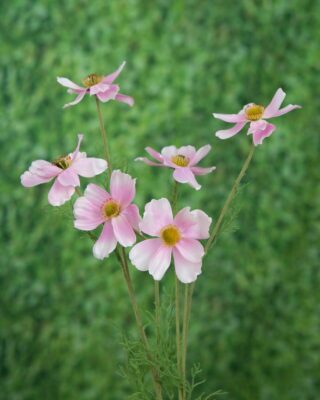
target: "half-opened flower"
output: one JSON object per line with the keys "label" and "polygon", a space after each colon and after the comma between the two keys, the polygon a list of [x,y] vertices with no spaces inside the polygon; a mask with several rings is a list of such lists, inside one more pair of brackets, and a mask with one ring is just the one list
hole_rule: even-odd
{"label": "half-opened flower", "polygon": [[202,259],[204,255],[204,249],[199,240],[208,238],[211,219],[203,211],[199,210],[190,211],[189,207],[183,208],[173,217],[171,206],[167,199],[163,198],[159,200],[153,200],[146,205],[144,216],[140,225],[141,231],[155,238],[145,240],[135,245],[130,251],[129,256],[132,263],[139,271],[149,271],[155,280],[161,280],[170,265],[173,256],[176,275],[181,282],[188,283],[195,281],[197,277],[201,272],[202,263]]}
{"label": "half-opened flower", "polygon": [[177,182],[183,183],[187,183],[198,191],[202,187],[197,181],[195,177],[197,175],[206,175],[216,169],[216,167],[207,167],[209,168],[198,167],[197,164],[208,154],[212,147],[208,144],[197,150],[190,145],[177,148],[174,146],[168,146],[163,148],[160,153],[149,147],[144,149],[158,162],[151,161],[147,158],[143,157],[136,158],[136,161],[142,161],[148,165],[153,166],[174,168],[173,177]]}
{"label": "half-opened flower", "polygon": [[125,65],[125,62],[123,62],[118,69],[114,72],[106,76],[100,75],[94,73],[89,75],[82,80],[83,86],[80,86],[67,78],[61,77],[57,77],[57,81],[63,86],[68,87],[68,94],[76,94],[77,96],[74,101],[71,102],[64,105],[64,108],[66,108],[77,104],[84,98],[85,94],[89,94],[91,96],[96,96],[102,102],[107,102],[110,100],[114,100],[125,103],[131,106],[135,103],[132,97],[119,93],[120,89],[119,85],[113,83],[120,73]]}
{"label": "half-opened flower", "polygon": [[53,184],[48,194],[48,200],[51,205],[56,206],[60,206],[70,199],[74,193],[77,186],[80,186],[80,181],[79,176],[90,178],[102,173],[107,169],[107,162],[103,159],[87,157],[85,152],[80,152],[79,150],[83,135],[79,133],[78,138],[78,143],[75,151],[65,156],[60,157],[51,162],[43,160],[39,160],[33,161],[29,169],[21,175],[21,182],[24,187],[32,187],[55,179]]}
{"label": "half-opened flower", "polygon": [[93,247],[93,253],[96,258],[101,259],[108,257],[111,252],[115,249],[118,242],[125,247],[132,246],[136,240],[136,235],[134,231],[139,231],[140,216],[138,207],[132,203],[135,196],[135,180],[129,175],[117,170],[112,172],[110,183],[110,193],[95,184],[89,184],[86,189],[83,197],[78,198],[74,205],[75,228],[85,231],[90,231],[96,229],[99,225],[103,225],[102,232]]}
{"label": "half-opened flower", "polygon": [[239,133],[244,126],[248,123],[250,123],[248,133],[253,135],[253,142],[256,146],[262,143],[264,139],[272,134],[276,128],[276,126],[266,121],[267,119],[281,116],[295,109],[302,108],[298,105],[292,105],[290,104],[280,110],[280,107],[286,95],[286,94],[280,87],[276,92],[273,98],[267,107],[253,103],[248,104],[237,114],[220,114],[214,113],[213,116],[226,122],[232,123],[236,124],[232,128],[224,130],[218,130],[215,135],[221,139],[227,139]]}

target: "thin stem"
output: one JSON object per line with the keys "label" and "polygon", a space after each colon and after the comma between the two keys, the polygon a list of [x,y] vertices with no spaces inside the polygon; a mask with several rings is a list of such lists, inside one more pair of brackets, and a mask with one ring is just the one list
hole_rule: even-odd
{"label": "thin stem", "polygon": [[[175,301],[176,333],[176,340],[177,360],[178,372],[180,380],[182,378],[181,359],[181,346],[180,325],[180,292],[180,284],[178,279],[176,275],[175,276]],[[179,400],[183,400],[183,386],[182,388],[179,381],[178,393],[179,397]],[[184,387],[184,382],[183,385]]]}
{"label": "thin stem", "polygon": [[[121,265],[123,274],[126,282],[129,296],[141,338],[143,344],[149,361],[152,363],[152,357],[150,353],[148,341],[143,325],[141,316],[137,301],[134,292],[131,278],[128,266],[127,257],[125,251],[123,247],[121,247],[121,250],[116,250],[117,257]],[[162,392],[160,383],[158,373],[154,366],[151,365],[151,369],[153,380],[154,387],[156,395],[156,399],[162,400]]]}
{"label": "thin stem", "polygon": [[96,103],[99,121],[101,135],[103,143],[105,158],[108,163],[108,172],[111,176],[112,168],[110,157],[109,148],[106,131],[104,125],[100,103],[100,102],[96,95]]}
{"label": "thin stem", "polygon": [[193,288],[192,285],[186,284],[185,283],[184,294],[184,306],[183,321],[182,344],[182,378],[184,383],[183,388],[183,399],[186,399],[186,384],[185,386],[186,378],[186,368],[187,350],[188,334],[190,315],[191,301]]}
{"label": "thin stem", "polygon": [[172,206],[173,212],[174,214],[176,209],[178,197],[178,182],[176,181],[174,181],[173,185],[172,202]]}
{"label": "thin stem", "polygon": [[157,344],[159,344],[160,338],[160,320],[161,314],[160,316],[161,311],[160,306],[160,292],[159,281],[154,280],[154,287],[155,307],[155,314],[156,330],[156,334]]}

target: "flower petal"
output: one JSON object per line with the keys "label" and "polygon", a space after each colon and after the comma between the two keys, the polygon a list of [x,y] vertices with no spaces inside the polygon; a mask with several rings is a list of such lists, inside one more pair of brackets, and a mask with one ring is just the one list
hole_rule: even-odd
{"label": "flower petal", "polygon": [[164,198],[157,200],[153,200],[146,204],[143,218],[140,224],[140,228],[142,232],[152,236],[159,236],[161,229],[167,225],[172,224],[173,218],[171,206],[169,202],[166,198]]}
{"label": "flower petal", "polygon": [[161,163],[163,163],[163,156],[161,154],[150,147],[146,147],[145,149],[147,153],[153,157],[155,159]]}
{"label": "flower petal", "polygon": [[74,105],[78,104],[82,100],[86,93],[86,90],[81,91],[83,92],[79,92],[78,96],[75,99],[75,100],[71,102],[64,105],[63,108],[67,108]]}
{"label": "flower petal", "polygon": [[214,166],[212,167],[205,168],[199,167],[191,167],[191,171],[195,174],[193,175],[205,175],[210,173],[216,169],[216,167]]}
{"label": "flower petal", "polygon": [[176,146],[172,146],[174,145],[170,146],[167,146],[162,149],[161,153],[162,157],[166,160],[171,160],[172,157],[176,155],[177,155],[177,150]]}
{"label": "flower petal", "polygon": [[83,134],[78,134],[78,142],[76,147],[71,157],[73,161],[77,160],[81,144],[82,140],[83,140],[84,136]]}
{"label": "flower petal", "polygon": [[82,196],[75,201],[74,208],[74,215],[75,219],[74,224],[75,228],[81,230],[88,231],[96,229],[96,228],[105,221],[101,212],[101,207],[93,203],[84,196]]}
{"label": "flower petal", "polygon": [[180,281],[185,284],[193,282],[196,280],[198,275],[201,274],[202,261],[195,263],[193,263],[185,259],[180,253],[177,249],[173,249],[173,253],[175,270],[177,276]]}
{"label": "flower petal", "polygon": [[286,95],[286,94],[280,87],[276,92],[268,106],[265,109],[263,114],[263,118],[269,118],[273,116],[274,116],[275,113],[278,112],[281,105]]}
{"label": "flower petal", "polygon": [[133,228],[134,230],[139,231],[140,231],[140,229],[139,225],[141,221],[141,218],[139,213],[139,209],[135,204],[131,204],[123,210],[122,215],[124,215],[127,219],[129,223]]}
{"label": "flower petal", "polygon": [[161,164],[151,161],[145,157],[138,157],[134,160],[137,161],[141,161],[150,166],[162,167],[166,167],[165,166],[164,164]]}
{"label": "flower petal", "polygon": [[110,195],[106,190],[95,184],[89,184],[86,189],[84,193],[84,196],[91,202],[97,206],[101,208],[104,203],[111,197]]}
{"label": "flower petal", "polygon": [[134,99],[131,97],[130,96],[118,93],[115,97],[115,100],[126,104],[132,107],[134,104]]}
{"label": "flower petal", "polygon": [[189,165],[192,166],[196,165],[200,160],[201,160],[209,153],[211,149],[211,145],[207,144],[199,149],[194,156],[190,161]]}
{"label": "flower petal", "polygon": [[61,185],[66,186],[74,186],[72,187],[80,186],[80,181],[79,177],[72,167],[71,165],[70,167],[63,171],[57,178],[57,179]]}
{"label": "flower petal", "polygon": [[223,114],[213,113],[213,116],[218,119],[222,120],[226,122],[232,123],[236,123],[245,122],[246,120],[246,118],[242,111],[240,113],[236,114]]}
{"label": "flower petal", "polygon": [[175,246],[179,251],[182,256],[186,259],[191,262],[196,263],[200,261],[204,255],[204,249],[201,243],[197,240],[189,238],[182,238]]}
{"label": "flower petal", "polygon": [[232,128],[223,130],[220,130],[215,133],[216,136],[221,139],[227,139],[237,134],[243,128],[246,123],[247,122],[238,122],[240,123],[236,123]]}
{"label": "flower petal", "polygon": [[86,89],[78,85],[67,78],[61,77],[57,77],[57,82],[63,86],[74,90],[82,90],[80,91],[86,90]]}
{"label": "flower petal", "polygon": [[194,175],[190,168],[178,168],[174,170],[173,177],[177,182],[183,183],[187,183],[195,189],[199,191],[201,187],[196,180]]}
{"label": "flower petal", "polygon": [[135,195],[135,184],[136,180],[129,175],[124,173],[119,170],[116,170],[112,172],[110,183],[110,187],[111,197],[118,201],[122,208],[126,208],[132,201]]}
{"label": "flower petal", "polygon": [[119,75],[124,67],[126,63],[126,61],[124,61],[119,67],[117,70],[110,74],[104,77],[102,82],[104,83],[111,84]]}
{"label": "flower petal", "polygon": [[90,96],[105,92],[110,89],[110,85],[102,82],[90,87],[89,90]]}
{"label": "flower petal", "polygon": [[37,175],[32,174],[28,171],[26,171],[20,176],[21,184],[25,187],[31,187],[48,182],[54,178],[43,178]]}
{"label": "flower petal", "polygon": [[109,89],[104,92],[97,93],[96,95],[101,102],[106,102],[110,100],[115,100],[115,98],[120,89],[118,85],[111,85]]}
{"label": "flower petal", "polygon": [[209,230],[212,220],[207,214],[200,210],[196,210],[190,211],[190,207],[186,207],[178,212],[174,220],[174,224],[178,226],[184,238],[203,239],[207,239],[209,236]]}
{"label": "flower petal", "polygon": [[129,257],[131,262],[138,270],[143,271],[147,271],[154,259],[154,257],[157,252],[162,245],[161,239],[148,239],[141,242],[137,244],[130,250]]}
{"label": "flower petal", "polygon": [[116,217],[112,218],[111,221],[114,233],[115,236],[117,240],[122,246],[127,247],[132,246],[136,241],[136,236],[134,231],[128,220],[125,215],[121,214]]}
{"label": "flower petal", "polygon": [[194,146],[188,145],[187,146],[183,146],[177,149],[177,154],[182,155],[189,159],[190,160],[194,158],[196,154],[196,150]]}
{"label": "flower petal", "polygon": [[32,162],[30,167],[29,169],[30,173],[46,179],[52,178],[56,176],[62,172],[63,171],[62,169],[47,161],[43,160],[37,160]]}
{"label": "flower petal", "polygon": [[275,125],[271,124],[272,123],[267,123],[267,124],[263,130],[257,130],[253,132],[253,142],[255,146],[260,145],[262,144],[263,140],[267,137],[271,136],[275,129],[276,129]]}
{"label": "flower petal", "polygon": [[149,267],[149,272],[153,277],[156,281],[161,280],[165,273],[169,267],[171,262],[172,247],[161,245],[158,249],[158,250],[154,256]]}
{"label": "flower petal", "polygon": [[81,158],[77,160],[72,164],[72,168],[81,176],[88,178],[93,177],[100,174],[106,170],[108,166],[107,162],[103,159],[90,157],[91,158]]}
{"label": "flower petal", "polygon": [[109,221],[105,223],[101,233],[98,239],[94,245],[93,248],[93,254],[96,258],[101,260],[109,256],[110,253],[116,248],[117,242],[110,221]]}
{"label": "flower petal", "polygon": [[48,200],[51,205],[56,206],[60,206],[62,205],[71,198],[74,193],[75,189],[73,186],[65,186],[60,184],[58,180],[59,179],[56,179],[51,188],[48,194]]}
{"label": "flower petal", "polygon": [[281,109],[277,112],[268,118],[272,118],[281,116],[292,111],[296,109],[298,109],[302,108],[301,106],[297,105],[292,105],[290,104],[285,107]]}

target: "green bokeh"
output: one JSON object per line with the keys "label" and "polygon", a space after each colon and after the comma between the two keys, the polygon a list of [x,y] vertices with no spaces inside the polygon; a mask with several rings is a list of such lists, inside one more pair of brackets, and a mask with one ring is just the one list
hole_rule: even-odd
{"label": "green bokeh", "polygon": [[[58,210],[47,205],[48,185],[27,190],[20,185],[19,176],[34,159],[52,159],[74,148],[78,131],[85,134],[83,148],[88,154],[103,156],[94,101],[88,98],[74,108],[62,110],[62,105],[73,98],[55,81],[56,76],[66,76],[77,81],[92,71],[104,74],[115,70],[124,59],[128,62],[118,81],[124,93],[132,95],[137,103],[133,108],[114,102],[103,105],[107,131],[112,138],[111,153],[116,167],[128,169],[137,179],[137,201],[141,207],[150,199],[169,195],[170,172],[133,163],[134,158],[144,154],[144,147],[149,145],[157,149],[169,144],[201,146],[210,142],[214,149],[202,164],[218,166],[214,174],[199,178],[203,187],[200,193],[184,186],[179,206],[201,207],[215,219],[248,151],[249,141],[244,132],[229,141],[219,141],[212,133],[228,125],[212,118],[212,112],[236,112],[249,101],[266,104],[279,86],[287,92],[286,103],[301,104],[304,108],[276,120],[277,132],[257,149],[241,195],[241,210],[237,222],[239,230],[222,235],[207,260],[196,287],[190,333],[190,363],[200,362],[207,380],[203,387],[206,392],[221,389],[227,393],[223,398],[230,400],[314,400],[319,398],[320,382],[319,159],[320,95],[320,6],[318,0],[238,0],[184,1],[94,0],[42,1],[15,0],[1,2],[0,78],[1,209],[0,298],[0,400],[123,400],[130,392],[130,388],[117,372],[127,356],[119,344],[121,331],[135,332],[132,314],[119,268],[111,259],[100,263],[91,256],[91,244],[84,234],[73,229],[70,203]],[[147,275],[131,269],[140,302],[146,309],[152,302],[152,279]],[[164,280],[164,286],[171,278],[169,273]]]}

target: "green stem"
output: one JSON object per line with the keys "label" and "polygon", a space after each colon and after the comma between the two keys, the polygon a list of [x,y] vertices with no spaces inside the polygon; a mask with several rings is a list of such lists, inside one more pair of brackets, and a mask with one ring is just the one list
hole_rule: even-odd
{"label": "green stem", "polygon": [[187,351],[188,333],[190,316],[191,302],[193,288],[192,285],[186,284],[185,283],[184,298],[184,306],[183,321],[182,344],[182,378],[184,383],[183,388],[183,399],[185,400],[186,398],[186,367]]}
{"label": "green stem", "polygon": [[111,175],[112,171],[112,167],[110,157],[109,148],[106,131],[104,125],[100,103],[100,102],[96,95],[96,103],[99,121],[100,130],[103,143],[104,151],[105,158],[108,163],[108,170],[109,176]]}
{"label": "green stem", "polygon": [[178,390],[179,400],[183,399],[184,386],[184,382],[181,388],[180,381],[182,379],[181,358],[181,346],[180,325],[180,292],[179,294],[180,285],[179,281],[176,275],[175,276],[175,303],[176,325],[176,342],[177,358],[177,362],[179,378],[179,383]]}
{"label": "green stem", "polygon": [[160,338],[160,316],[161,318],[160,312],[161,314],[160,307],[160,292],[159,281],[154,280],[154,286],[155,306],[155,314],[156,330],[156,334],[157,344],[159,344]]}

